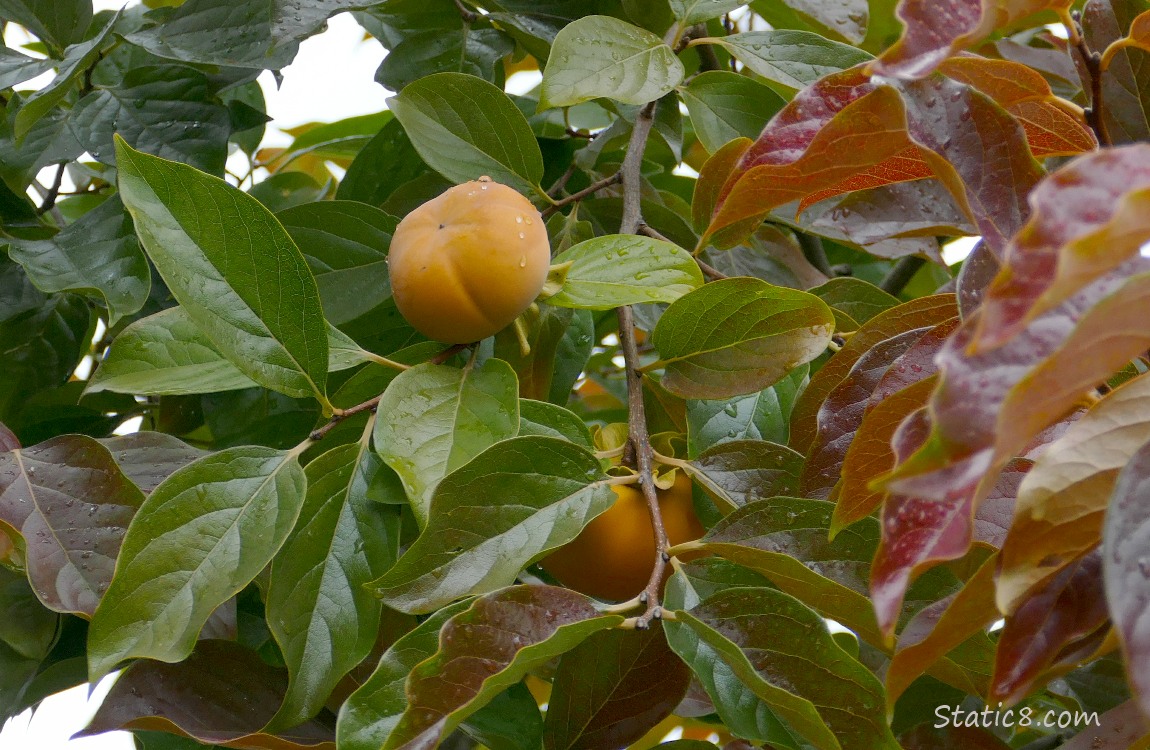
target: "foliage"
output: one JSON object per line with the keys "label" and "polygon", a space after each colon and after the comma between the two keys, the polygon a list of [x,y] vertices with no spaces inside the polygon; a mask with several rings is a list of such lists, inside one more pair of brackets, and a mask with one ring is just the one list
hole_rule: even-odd
{"label": "foliage", "polygon": [[[128,729],[143,748],[496,749],[650,748],[680,728],[682,750],[711,746],[836,750],[1150,746],[1143,721],[1150,716],[1150,323],[1150,9],[1144,0],[770,0],[162,0],[94,15],[89,0],[0,0],[0,20],[23,27],[36,41],[0,52],[0,714],[7,718],[68,687],[123,671],[85,733]],[[405,321],[394,302],[386,259],[398,222],[427,200],[484,175],[519,192],[545,218],[552,266],[537,301],[493,338],[450,346],[429,340]],[[268,118],[256,76],[288,66],[302,42],[344,11],[390,52],[376,79],[396,92],[384,112],[297,128],[287,149],[259,149]],[[539,565],[625,496],[647,505],[656,548],[645,589],[629,602],[602,602],[562,586]],[[702,538],[671,545],[655,491],[690,485]],[[1077,715],[1069,725],[968,720],[1006,710]],[[954,237],[982,238],[965,262],[947,267],[940,249]],[[516,71],[540,71],[541,83],[523,95],[506,93]],[[950,709],[966,711],[966,724],[938,725]],[[51,70],[51,82],[32,92],[26,82]],[[577,561],[592,576],[604,561]]]}

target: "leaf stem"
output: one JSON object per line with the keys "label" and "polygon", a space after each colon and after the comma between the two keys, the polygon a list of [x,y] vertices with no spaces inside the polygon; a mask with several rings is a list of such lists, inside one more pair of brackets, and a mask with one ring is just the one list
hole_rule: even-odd
{"label": "leaf stem", "polygon": [[365,352],[365,358],[376,364],[393,369],[403,371],[411,368],[412,366],[395,361],[370,352]]}
{"label": "leaf stem", "polygon": [[42,204],[37,210],[37,215],[42,215],[50,211],[54,207],[59,196],[67,164],[63,162],[58,164],[52,185],[47,190],[44,196]]}
{"label": "leaf stem", "polygon": [[601,190],[616,184],[622,181],[622,169],[620,171],[600,180],[577,192],[556,200],[542,212],[542,218],[546,220],[562,207],[583,199]]}

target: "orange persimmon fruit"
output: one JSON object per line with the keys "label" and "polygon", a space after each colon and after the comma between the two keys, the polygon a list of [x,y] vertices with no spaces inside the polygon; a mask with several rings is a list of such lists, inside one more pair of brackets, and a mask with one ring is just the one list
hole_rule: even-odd
{"label": "orange persimmon fruit", "polygon": [[416,329],[433,340],[454,344],[471,343],[491,336],[516,320],[537,298],[546,280],[550,264],[550,247],[546,228],[539,212],[521,193],[483,176],[478,180],[455,186],[410,212],[398,225],[391,242],[388,264],[393,296],[400,313]]}
{"label": "orange persimmon fruit", "polygon": [[[637,485],[616,485],[612,488],[618,497],[612,507],[591,521],[576,539],[554,551],[539,563],[541,567],[565,586],[595,598],[617,601],[627,600],[637,595],[645,588],[654,566],[655,547],[653,529],[645,498]],[[691,479],[680,469],[671,488],[657,491],[662,517],[669,541],[673,545],[697,539],[703,535],[704,529],[694,510]]]}

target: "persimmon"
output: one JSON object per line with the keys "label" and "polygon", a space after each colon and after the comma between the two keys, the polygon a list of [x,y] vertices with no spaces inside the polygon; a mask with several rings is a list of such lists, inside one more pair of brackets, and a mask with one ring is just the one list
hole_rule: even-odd
{"label": "persimmon", "polygon": [[399,224],[392,239],[388,263],[393,295],[400,313],[417,330],[432,339],[448,343],[470,343],[489,337],[513,322],[535,301],[546,280],[550,263],[549,239],[541,215],[522,194],[485,176],[478,180],[457,185],[410,212]]}
{"label": "persimmon", "polygon": [[[655,547],[653,529],[645,498],[637,485],[616,485],[612,488],[618,497],[612,507],[591,521],[576,539],[553,552],[540,562],[540,566],[567,587],[596,598],[617,601],[629,599],[637,595],[645,588],[654,566]],[[657,491],[664,527],[672,545],[696,539],[703,535],[704,529],[694,511],[691,480],[680,470],[671,489]]]}

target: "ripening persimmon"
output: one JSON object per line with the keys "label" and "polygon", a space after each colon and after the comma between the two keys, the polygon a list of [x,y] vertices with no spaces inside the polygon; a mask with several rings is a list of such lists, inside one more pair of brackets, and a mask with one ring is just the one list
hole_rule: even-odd
{"label": "ripening persimmon", "polygon": [[544,222],[535,207],[515,189],[484,178],[455,186],[409,213],[399,224],[392,239],[388,260],[393,296],[400,312],[415,329],[432,339],[447,343],[470,343],[489,337],[513,322],[535,301],[546,280],[550,263],[550,245]]}
{"label": "ripening persimmon", "polygon": [[[612,507],[591,521],[576,539],[553,552],[538,564],[565,586],[595,598],[618,601],[627,600],[637,595],[645,588],[654,566],[655,554],[654,534],[646,501],[638,485],[616,485],[612,488],[618,497]],[[683,471],[679,471],[671,489],[657,491],[664,526],[671,546],[696,539],[703,535],[704,529],[695,513],[692,497],[692,482]]]}

